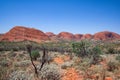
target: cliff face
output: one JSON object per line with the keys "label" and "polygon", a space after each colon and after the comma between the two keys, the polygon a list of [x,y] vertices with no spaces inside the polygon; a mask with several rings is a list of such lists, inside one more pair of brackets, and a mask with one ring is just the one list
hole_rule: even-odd
{"label": "cliff face", "polygon": [[49,40],[49,37],[41,31],[33,28],[28,28],[20,26],[15,26],[15,27],[10,30],[10,31],[5,34],[4,35],[0,40],[1,41],[22,41],[27,40],[31,41],[38,42]]}
{"label": "cliff face", "polygon": [[95,34],[94,35],[94,39],[97,40],[102,40],[115,39],[120,39],[120,35],[116,33],[107,31],[102,31],[104,32],[99,32]]}

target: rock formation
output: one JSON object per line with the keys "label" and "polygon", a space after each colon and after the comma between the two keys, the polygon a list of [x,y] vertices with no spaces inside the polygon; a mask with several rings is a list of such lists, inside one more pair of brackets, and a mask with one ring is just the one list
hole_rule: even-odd
{"label": "rock formation", "polygon": [[11,29],[11,30],[4,34],[0,34],[0,41],[25,41],[25,40],[37,42],[48,41],[52,41],[54,42],[63,40],[67,40],[69,41],[74,40],[78,41],[83,39],[87,39],[102,40],[120,40],[120,35],[116,33],[107,31],[100,32],[93,34],[95,35],[87,34],[74,34],[67,32],[62,32],[57,35],[55,35],[55,34],[51,32],[47,32],[45,33],[39,30],[33,28],[29,28],[21,26],[15,26],[15,27]]}
{"label": "rock formation", "polygon": [[58,34],[57,37],[65,40],[74,40],[75,38],[75,37],[72,33],[66,32],[62,32]]}
{"label": "rock formation", "polygon": [[83,35],[81,39],[92,39],[93,36],[90,34],[87,34]]}
{"label": "rock formation", "polygon": [[56,36],[54,33],[50,32],[46,32],[45,34],[50,37]]}
{"label": "rock formation", "polygon": [[107,31],[102,31],[104,32],[99,32],[94,34],[94,39],[97,40],[108,40],[115,39],[113,40],[117,39],[120,39],[120,35],[116,33]]}
{"label": "rock formation", "polygon": [[76,40],[81,40],[81,39],[83,35],[84,34],[76,34],[74,35]]}
{"label": "rock formation", "polygon": [[13,28],[8,32],[4,34],[4,35],[0,40],[1,41],[22,41],[27,40],[31,41],[38,42],[49,40],[49,38],[46,34],[39,30],[32,28],[28,28],[21,26],[16,26]]}

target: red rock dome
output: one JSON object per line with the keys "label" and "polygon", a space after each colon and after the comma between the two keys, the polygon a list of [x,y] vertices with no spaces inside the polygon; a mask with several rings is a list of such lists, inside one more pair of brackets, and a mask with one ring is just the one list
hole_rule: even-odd
{"label": "red rock dome", "polygon": [[26,40],[38,42],[49,40],[49,37],[41,31],[33,28],[28,28],[21,26],[16,26],[13,28],[8,32],[4,34],[4,35],[0,40],[1,41],[22,41]]}
{"label": "red rock dome", "polygon": [[62,39],[69,40],[74,40],[75,38],[75,37],[72,33],[66,32],[62,32],[60,33],[56,36]]}
{"label": "red rock dome", "polygon": [[99,32],[95,34],[94,35],[94,39],[97,40],[102,40],[115,39],[120,39],[120,35],[116,33],[107,31],[102,31],[104,32]]}

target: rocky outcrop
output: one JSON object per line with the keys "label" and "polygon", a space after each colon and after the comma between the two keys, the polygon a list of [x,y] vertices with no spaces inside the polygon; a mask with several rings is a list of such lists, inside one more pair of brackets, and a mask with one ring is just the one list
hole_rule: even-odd
{"label": "rocky outcrop", "polygon": [[94,37],[90,34],[87,34],[83,35],[81,39],[92,39]]}
{"label": "rocky outcrop", "polygon": [[50,32],[46,32],[45,34],[50,37],[56,36],[54,33]]}
{"label": "rocky outcrop", "polygon": [[81,39],[83,36],[83,34],[76,34],[74,35],[76,40],[81,40]]}
{"label": "rocky outcrop", "polygon": [[21,26],[15,26],[15,27],[11,29],[11,30],[4,34],[0,34],[0,41],[27,41],[25,40],[37,42],[48,41],[52,41],[56,42],[64,40],[68,40],[69,41],[73,40],[78,41],[83,39],[87,39],[102,40],[120,40],[120,35],[116,33],[107,31],[100,32],[93,34],[95,35],[87,34],[74,34],[67,32],[62,32],[57,35],[55,35],[55,34],[51,32],[47,32],[45,33],[39,30],[33,28],[29,28]]}
{"label": "rocky outcrop", "polygon": [[74,40],[75,38],[75,37],[72,33],[66,32],[62,32],[58,34],[57,37],[65,40]]}
{"label": "rocky outcrop", "polygon": [[39,30],[32,28],[28,28],[21,26],[15,26],[15,27],[10,30],[10,31],[5,34],[4,35],[0,40],[1,41],[22,41],[27,40],[31,41],[38,42],[49,40],[49,38],[46,34]]}
{"label": "rocky outcrop", "polygon": [[104,32],[99,32],[94,34],[94,39],[97,40],[108,40],[115,39],[113,40],[120,39],[120,35],[116,33],[107,31],[102,31]]}

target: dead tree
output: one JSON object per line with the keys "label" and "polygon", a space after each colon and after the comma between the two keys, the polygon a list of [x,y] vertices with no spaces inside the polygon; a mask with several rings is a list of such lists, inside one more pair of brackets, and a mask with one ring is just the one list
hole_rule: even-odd
{"label": "dead tree", "polygon": [[32,46],[30,45],[25,46],[27,47],[27,50],[29,54],[31,61],[32,64],[34,68],[35,72],[35,73],[37,76],[38,78],[38,74],[37,69],[33,61],[31,53]]}

